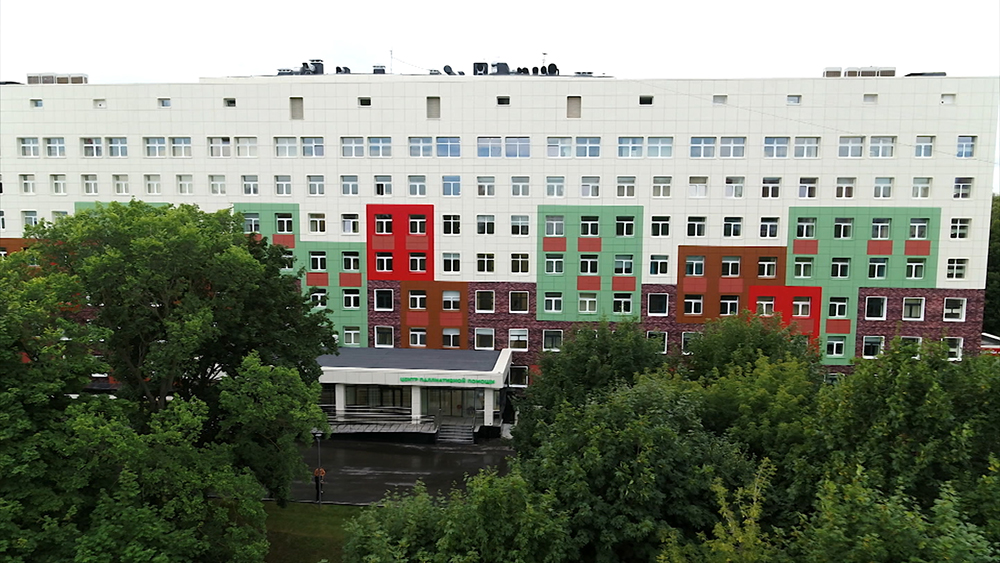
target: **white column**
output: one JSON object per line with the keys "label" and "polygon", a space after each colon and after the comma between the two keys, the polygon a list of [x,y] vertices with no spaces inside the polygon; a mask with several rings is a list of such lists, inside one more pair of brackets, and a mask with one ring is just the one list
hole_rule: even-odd
{"label": "white column", "polygon": [[422,408],[421,387],[415,385],[411,387],[411,419],[413,424],[419,423],[422,412]]}
{"label": "white column", "polygon": [[494,390],[491,388],[485,388],[484,393],[484,415],[483,426],[492,426],[494,418]]}
{"label": "white column", "polygon": [[346,410],[346,384],[340,383],[335,384],[335,407],[338,420],[343,420]]}

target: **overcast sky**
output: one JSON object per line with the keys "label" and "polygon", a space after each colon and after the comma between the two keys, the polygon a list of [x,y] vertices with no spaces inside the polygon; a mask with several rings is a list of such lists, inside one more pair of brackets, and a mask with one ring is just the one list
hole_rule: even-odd
{"label": "overcast sky", "polygon": [[817,1],[714,0],[674,2],[667,0],[529,2],[522,0],[480,2],[447,0],[284,2],[193,0],[143,0],[90,2],[85,0],[0,0],[0,79],[23,82],[28,72],[87,73],[92,83],[194,82],[200,77],[275,73],[276,68],[296,66],[308,58],[323,58],[328,66],[349,66],[355,72],[370,72],[372,65],[381,64],[397,73],[421,73],[447,65],[470,74],[473,61],[506,61],[511,67],[540,65],[543,57],[563,72],[586,71],[626,78],[818,77],[827,66],[895,66],[898,72],[945,71],[951,76],[1000,76],[1000,1],[857,0]]}

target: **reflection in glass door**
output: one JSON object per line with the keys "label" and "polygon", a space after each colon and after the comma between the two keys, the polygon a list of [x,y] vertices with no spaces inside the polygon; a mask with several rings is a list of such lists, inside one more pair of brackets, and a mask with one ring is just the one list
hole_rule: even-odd
{"label": "reflection in glass door", "polygon": [[429,388],[424,388],[421,393],[424,413],[435,416],[440,411],[441,416],[470,418],[482,415],[484,404],[484,391],[479,389]]}

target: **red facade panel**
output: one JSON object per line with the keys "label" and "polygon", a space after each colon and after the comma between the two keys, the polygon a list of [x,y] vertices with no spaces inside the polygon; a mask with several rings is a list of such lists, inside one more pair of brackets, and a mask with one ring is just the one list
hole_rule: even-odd
{"label": "red facade panel", "polygon": [[829,334],[850,334],[851,330],[851,319],[827,319],[826,332]]}
{"label": "red facade panel", "polygon": [[295,248],[295,234],[274,234],[271,240],[272,244],[284,246],[287,248]]}
{"label": "red facade panel", "polygon": [[[373,204],[366,207],[368,250],[367,254],[368,276],[370,280],[428,281],[434,280],[434,205],[382,204]],[[376,264],[376,251],[391,253],[393,266],[392,271],[378,271]],[[423,253],[424,270],[411,270],[411,258],[413,253]],[[389,218],[389,223],[376,220],[377,215]]]}
{"label": "red facade panel", "polygon": [[600,252],[602,249],[602,239],[597,237],[588,237],[584,238],[578,238],[578,251],[583,252]]}
{"label": "red facade panel", "polygon": [[636,278],[629,276],[616,276],[612,278],[612,291],[626,291],[631,292],[636,290]]}
{"label": "red facade panel", "polygon": [[577,276],[577,290],[582,291],[599,291],[601,288],[601,278],[598,276]]}
{"label": "red facade panel", "polygon": [[868,240],[868,255],[891,255],[893,251],[893,241],[889,240]]}
{"label": "red facade panel", "polygon": [[307,272],[306,275],[306,285],[311,286],[329,286],[328,273],[324,272]]}
{"label": "red facade panel", "polygon": [[927,240],[907,240],[905,243],[905,255],[910,256],[929,256],[931,253],[931,241]]}
{"label": "red facade panel", "polygon": [[[816,337],[819,335],[822,306],[822,287],[784,286],[763,286],[755,285],[750,287],[748,308],[753,310],[760,297],[774,297],[774,311],[781,314],[782,324],[787,326],[793,323],[797,325],[800,332]],[[800,316],[794,315],[794,303],[797,298],[805,298],[809,299],[808,315]]]}
{"label": "red facade panel", "polygon": [[359,273],[340,273],[339,277],[340,287],[362,287],[362,275]]}
{"label": "red facade panel", "polygon": [[566,238],[562,237],[545,237],[543,240],[543,251],[550,252],[565,252],[567,247]]}
{"label": "red facade panel", "polygon": [[818,240],[810,239],[798,239],[793,242],[793,254],[814,255],[818,253]]}

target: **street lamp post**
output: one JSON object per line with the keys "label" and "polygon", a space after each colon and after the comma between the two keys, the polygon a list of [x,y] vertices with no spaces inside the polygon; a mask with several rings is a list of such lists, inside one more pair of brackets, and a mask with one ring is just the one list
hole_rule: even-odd
{"label": "street lamp post", "polygon": [[317,501],[320,506],[322,505],[323,485],[323,481],[325,476],[325,472],[322,467],[321,458],[321,440],[323,435],[323,431],[317,428],[311,430],[312,435],[315,437],[317,446],[317,467],[314,473],[314,479],[317,492]]}

